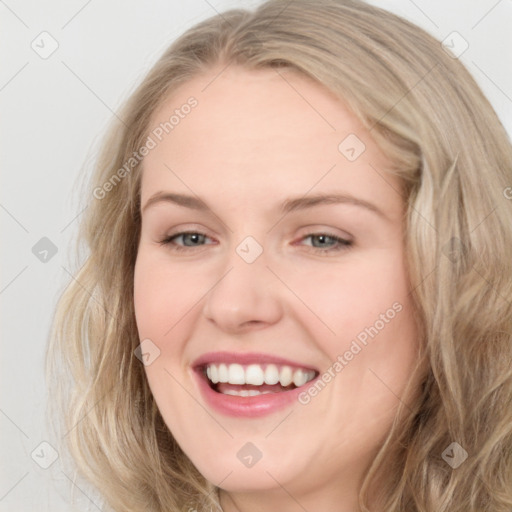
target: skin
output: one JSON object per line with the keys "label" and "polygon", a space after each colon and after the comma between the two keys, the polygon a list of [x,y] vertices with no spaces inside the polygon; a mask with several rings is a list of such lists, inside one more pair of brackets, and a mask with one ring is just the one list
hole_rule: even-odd
{"label": "skin", "polygon": [[[363,477],[389,429],[418,353],[418,333],[413,320],[403,245],[403,201],[397,179],[385,171],[390,165],[369,134],[339,99],[315,82],[292,71],[248,70],[233,66],[215,68],[179,87],[153,115],[151,127],[163,122],[192,95],[199,103],[144,159],[141,192],[142,208],[155,193],[163,191],[199,196],[210,208],[202,212],[168,202],[156,202],[143,211],[141,236],[135,271],[135,310],[140,339],[150,338],[161,353],[145,370],[153,394],[167,426],[191,461],[208,480],[221,487],[221,503],[225,511],[279,510],[283,511],[316,510],[346,512],[357,511],[357,494]],[[290,358],[324,372],[348,350],[355,337],[398,301],[403,309],[306,405],[297,403],[262,418],[234,418],[217,412],[204,403],[192,374],[191,363],[208,351],[259,352]],[[347,194],[375,205],[383,215],[354,204],[323,204],[282,215],[279,208],[287,198],[334,192]],[[347,134],[355,134],[367,147],[352,163],[337,148]],[[249,235],[263,247],[263,253],[250,265],[237,254],[236,247]],[[249,441],[263,453],[260,462],[247,469],[235,455]],[[182,237],[165,246],[158,243],[169,235],[195,230],[208,236],[191,240]],[[353,241],[351,247],[341,246],[329,238],[307,237],[312,233],[333,235]],[[313,252],[323,242],[329,252]]]}

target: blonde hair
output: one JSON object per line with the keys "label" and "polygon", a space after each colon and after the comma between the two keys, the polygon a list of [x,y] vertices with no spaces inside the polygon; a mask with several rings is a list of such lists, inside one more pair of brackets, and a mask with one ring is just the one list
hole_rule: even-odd
{"label": "blonde hair", "polygon": [[[399,405],[400,422],[396,420],[369,470],[359,495],[361,510],[367,511],[368,497],[375,493],[376,510],[399,512],[509,512],[512,508],[512,302],[512,205],[504,191],[512,185],[512,145],[491,106],[460,61],[446,53],[439,42],[418,27],[390,13],[356,0],[269,0],[253,12],[237,9],[222,13],[192,27],[169,47],[118,114],[125,126],[114,125],[106,139],[88,193],[109,180],[147,140],[150,116],[175,88],[216,65],[236,65],[248,69],[293,69],[328,87],[359,117],[387,156],[405,185],[407,206],[405,241],[412,292],[422,332],[422,357],[429,368],[423,372],[419,397],[412,403]],[[136,164],[102,199],[93,199],[85,213],[78,239],[90,253],[60,298],[54,320],[46,361],[51,403],[64,414],[64,440],[80,474],[100,491],[113,511],[220,510],[215,486],[205,480],[178,446],[162,419],[149,388],[142,363],[133,354],[139,344],[133,306],[133,273],[140,231],[139,198],[142,164]],[[469,456],[456,470],[446,463],[442,453],[455,441]]]}

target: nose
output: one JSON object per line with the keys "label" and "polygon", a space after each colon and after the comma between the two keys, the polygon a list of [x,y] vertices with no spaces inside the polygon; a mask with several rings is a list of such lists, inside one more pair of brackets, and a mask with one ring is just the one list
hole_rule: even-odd
{"label": "nose", "polygon": [[267,267],[265,263],[265,252],[254,263],[247,263],[234,252],[227,263],[223,273],[206,297],[203,309],[203,313],[207,320],[227,333],[234,334],[260,329],[278,322],[282,318],[284,298],[281,296],[282,290],[277,279]]}

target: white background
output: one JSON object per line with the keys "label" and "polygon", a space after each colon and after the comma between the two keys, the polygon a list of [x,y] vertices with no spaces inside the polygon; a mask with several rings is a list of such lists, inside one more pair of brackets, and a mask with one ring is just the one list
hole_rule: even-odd
{"label": "white background", "polygon": [[[0,13],[2,17],[0,89],[1,113],[1,162],[0,217],[2,233],[2,255],[0,279],[1,326],[2,338],[0,378],[0,433],[1,437],[0,512],[49,511],[71,511],[65,489],[72,484],[61,471],[59,458],[47,471],[38,466],[30,455],[45,438],[43,419],[46,398],[43,373],[43,358],[52,314],[58,294],[69,279],[73,267],[71,246],[86,199],[78,197],[79,176],[89,172],[104,131],[115,112],[158,57],[175,37],[197,22],[227,8],[256,6],[260,1],[178,0],[153,0],[146,2],[131,0],[74,0],[70,1],[0,0]],[[387,8],[413,21],[441,40],[456,30],[470,45],[461,57],[494,106],[508,131],[512,134],[512,0],[373,0],[374,4]],[[44,60],[30,47],[42,31],[47,31],[58,43],[58,49]],[[43,237],[48,237],[59,251],[44,264],[32,252],[32,247]],[[91,493],[75,490],[81,498],[80,510],[99,510]]]}

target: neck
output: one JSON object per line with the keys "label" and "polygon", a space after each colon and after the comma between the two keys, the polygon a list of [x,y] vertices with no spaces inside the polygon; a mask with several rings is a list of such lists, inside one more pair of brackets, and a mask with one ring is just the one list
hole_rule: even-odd
{"label": "neck", "polygon": [[326,489],[325,485],[317,489],[310,489],[306,492],[299,492],[295,489],[289,488],[276,482],[276,488],[261,491],[247,492],[229,492],[222,489],[218,491],[223,512],[267,512],[271,511],[288,512],[311,512],[317,510],[324,512],[361,512],[358,503],[358,482],[349,482],[345,480],[342,484],[337,481],[337,485]]}

